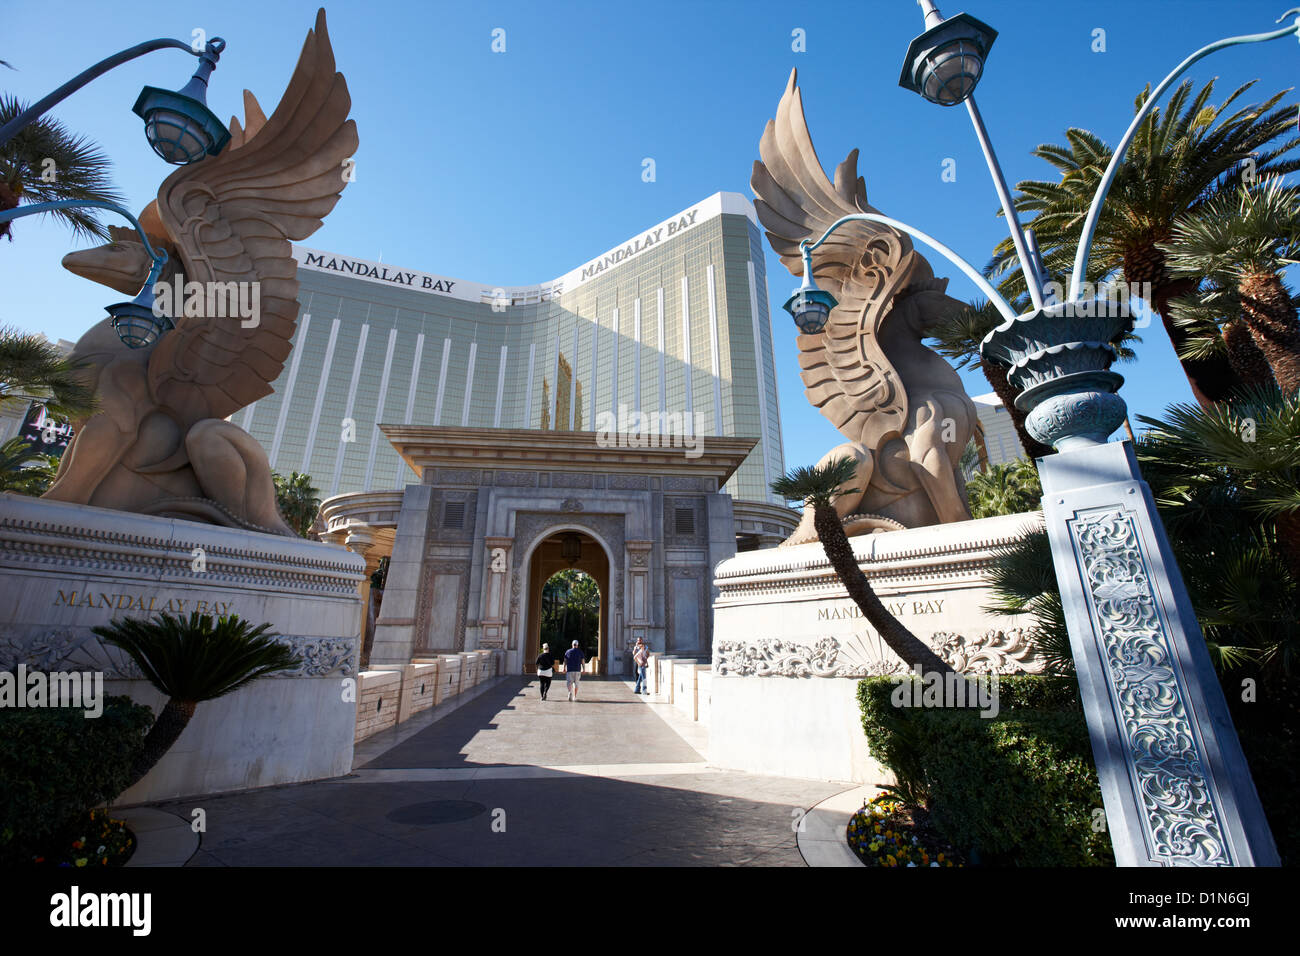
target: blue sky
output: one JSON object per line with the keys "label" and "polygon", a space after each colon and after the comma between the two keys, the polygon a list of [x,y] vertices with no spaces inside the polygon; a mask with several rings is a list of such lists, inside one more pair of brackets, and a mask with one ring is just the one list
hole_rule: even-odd
{"label": "blue sky", "polygon": [[[896,86],[903,53],[924,25],[914,0],[802,4],[766,2],[540,3],[346,2],[326,5],[338,67],[348,78],[360,139],[355,182],[308,245],[469,280],[518,285],[550,279],[719,189],[745,193],[763,124],[773,115],[791,67],[797,67],[814,144],[829,171],[856,145],[872,205],[943,240],[978,266],[1005,234],[990,180],[964,110],[937,107]],[[977,98],[1009,181],[1056,176],[1028,151],[1041,142],[1062,142],[1067,126],[1085,126],[1113,144],[1130,121],[1135,95],[1196,48],[1222,36],[1270,31],[1285,1],[1063,3],[974,0],[970,6],[939,5],[945,15],[968,11],[999,31]],[[282,93],[318,4],[293,0],[149,3],[53,2],[8,9],[0,56],[18,69],[0,71],[0,87],[30,102],[105,55],[156,35],[188,39],[196,27],[229,43],[210,85],[209,103],[223,120],[242,111],[241,90],[251,88],[269,114]],[[0,243],[0,322],[75,340],[117,294],[61,270],[59,259],[81,244],[60,226],[34,218],[16,223],[14,243]],[[52,115],[96,141],[113,158],[115,181],[137,211],[149,202],[169,169],[150,152],[131,106],[143,84],[177,89],[192,72],[194,60],[180,51],[163,51],[118,68],[65,101]],[[842,438],[804,399],[795,361],[793,325],[779,306],[795,283],[774,256],[767,256],[787,465],[812,462]],[[1296,40],[1286,39],[1217,53],[1191,70],[1197,83],[1218,75],[1218,101],[1242,82],[1259,78],[1251,102],[1293,85],[1300,61]],[[1146,330],[1137,363],[1122,366],[1131,414],[1153,414],[1191,395],[1159,325]],[[933,253],[930,260],[958,298],[974,298],[972,285]],[[990,390],[977,371],[964,376],[971,395]],[[655,159],[656,182],[642,182],[642,160]],[[495,28],[505,29],[506,52],[490,50]],[[794,29],[805,30],[807,52],[792,51]],[[941,181],[944,160],[956,161],[956,182]],[[1105,53],[1091,50],[1097,29],[1105,30]]]}

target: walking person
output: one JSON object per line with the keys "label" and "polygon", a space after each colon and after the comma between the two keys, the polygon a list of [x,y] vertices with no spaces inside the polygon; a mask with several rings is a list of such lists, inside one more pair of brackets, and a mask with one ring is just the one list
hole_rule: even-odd
{"label": "walking person", "polygon": [[570,649],[565,652],[564,658],[566,673],[566,683],[568,691],[568,698],[571,702],[577,699],[579,682],[581,678],[582,668],[585,662],[585,656],[580,648],[578,640],[574,640]]}
{"label": "walking person", "polygon": [[540,700],[546,700],[553,675],[553,670],[555,659],[549,650],[549,644],[543,643],[541,647],[542,653],[536,658],[536,666],[540,684]]}
{"label": "walking person", "polygon": [[649,650],[642,638],[638,636],[632,654],[636,676],[634,694],[642,694],[642,687],[645,687],[644,693],[649,695],[647,673]]}

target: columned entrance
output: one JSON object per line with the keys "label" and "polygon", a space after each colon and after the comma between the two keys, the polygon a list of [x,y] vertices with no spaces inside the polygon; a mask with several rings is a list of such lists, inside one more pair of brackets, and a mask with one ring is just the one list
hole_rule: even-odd
{"label": "columned entrance", "polygon": [[[689,451],[666,444],[626,445],[603,433],[386,425],[380,426],[420,481],[404,487],[395,515],[396,495],[372,521],[394,523],[385,587],[370,659],[371,669],[404,669],[415,660],[485,649],[494,651],[498,674],[531,673],[539,650],[541,589],[549,577],[564,568],[577,568],[594,577],[600,592],[597,674],[630,673],[629,647],[640,637],[654,651],[707,662],[712,656],[712,568],[735,553],[736,538],[731,497],[720,490],[756,444],[752,438],[704,437]],[[348,495],[328,502],[333,531],[359,547],[368,525],[352,520]]]}
{"label": "columned entrance", "polygon": [[[535,673],[535,658],[540,652],[542,621],[542,591],[548,580],[559,571],[572,569],[584,572],[594,578],[600,593],[599,625],[596,673],[610,674],[609,662],[612,648],[613,623],[617,618],[612,612],[612,591],[610,587],[610,557],[604,545],[589,533],[574,527],[561,527],[535,545],[525,559],[528,588],[528,603],[521,633],[527,636],[521,659],[522,673]],[[551,651],[559,656],[569,647],[552,642]]]}

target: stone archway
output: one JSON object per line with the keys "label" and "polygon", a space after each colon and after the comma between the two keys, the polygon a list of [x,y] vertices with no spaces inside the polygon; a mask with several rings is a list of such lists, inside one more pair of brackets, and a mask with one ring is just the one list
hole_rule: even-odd
{"label": "stone archway", "polygon": [[[533,672],[533,661],[539,652],[541,637],[541,597],[545,584],[557,573],[570,568],[587,574],[595,581],[600,593],[598,627],[597,674],[608,674],[608,663],[611,646],[610,636],[611,608],[610,570],[608,557],[597,540],[588,534],[578,531],[556,532],[540,541],[532,553],[529,566],[527,629],[523,661],[526,674]],[[581,548],[581,557],[571,563],[562,553],[563,537],[570,534],[576,536]],[[553,644],[551,650],[561,654],[568,649]]]}
{"label": "stone archway", "polygon": [[622,624],[621,603],[623,599],[621,551],[616,551],[604,535],[584,522],[566,521],[564,516],[554,515],[541,527],[524,548],[515,578],[515,592],[512,596],[512,615],[516,622],[520,650],[517,673],[532,673],[540,639],[540,599],[542,586],[555,572],[571,566],[560,554],[560,536],[567,532],[576,532],[581,536],[583,556],[573,567],[590,574],[597,582],[601,595],[598,673],[602,675],[617,671],[622,651],[618,633]]}

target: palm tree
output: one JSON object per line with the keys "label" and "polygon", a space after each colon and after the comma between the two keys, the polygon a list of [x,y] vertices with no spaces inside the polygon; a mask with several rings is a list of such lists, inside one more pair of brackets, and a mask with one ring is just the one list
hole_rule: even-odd
{"label": "palm tree", "polygon": [[[1149,427],[1140,460],[1148,480],[1155,488],[1158,478],[1166,490],[1157,503],[1172,514],[1165,519],[1171,533],[1189,534],[1223,525],[1219,511],[1242,516],[1276,542],[1276,547],[1292,578],[1300,584],[1300,392],[1284,393],[1275,388],[1242,389],[1231,401],[1209,410],[1183,404],[1168,407],[1163,420],[1139,416]],[[1203,551],[1213,552],[1223,537],[1216,535],[1201,541]]]}
{"label": "palm tree", "polygon": [[[1300,662],[1300,578],[1288,540],[1300,511],[1300,398],[1284,396],[1276,388],[1245,390],[1231,401],[1208,411],[1192,404],[1170,406],[1162,419],[1142,419],[1151,427],[1137,444],[1138,457],[1153,494],[1211,656],[1220,674],[1248,666],[1275,686],[1269,697],[1285,698],[1282,685]],[[1046,530],[1041,523],[1028,527],[1022,539],[996,551],[990,581],[995,598],[991,611],[1030,615],[1038,635],[1037,647],[1055,673],[1071,672],[1068,638]]]}
{"label": "palm tree", "polygon": [[984,445],[981,433],[978,429],[975,434],[967,444],[959,460],[958,469],[964,481],[968,481],[974,475],[988,468],[987,451]]}
{"label": "palm tree", "polygon": [[313,486],[311,476],[294,471],[288,479],[276,473],[272,473],[276,489],[277,506],[286,522],[302,537],[308,537],[319,510],[321,502],[318,489]]}
{"label": "palm tree", "polygon": [[[1211,81],[1193,96],[1191,80],[1178,86],[1163,109],[1154,109],[1140,125],[1103,205],[1093,245],[1088,281],[1121,273],[1129,283],[1152,283],[1150,305],[1159,315],[1176,352],[1181,352],[1185,333],[1171,320],[1170,301],[1193,293],[1199,283],[1193,278],[1171,276],[1160,244],[1169,241],[1175,221],[1184,214],[1195,213],[1216,191],[1235,188],[1248,170],[1261,179],[1300,169],[1300,161],[1280,158],[1300,143],[1293,135],[1295,106],[1275,107],[1285,92],[1230,114],[1227,108],[1255,83],[1244,84],[1219,106],[1208,103],[1215,83]],[[1025,181],[1018,184],[1017,211],[1035,214],[1032,222],[1050,275],[1068,276],[1087,210],[1113,152],[1096,134],[1072,127],[1066,131],[1067,145],[1042,144],[1032,152],[1060,171],[1060,181]],[[1197,401],[1204,407],[1227,398],[1236,383],[1225,354],[1180,360]],[[1009,239],[998,244],[990,268],[1023,291],[1014,249]],[[1136,99],[1135,112],[1146,102],[1149,87]]]}
{"label": "palm tree", "polygon": [[[110,161],[89,139],[74,134],[62,124],[44,115],[22,129],[7,143],[0,147],[0,211],[16,208],[23,202],[29,203],[66,200],[92,200],[122,204],[124,197],[113,189],[108,173]],[[108,240],[109,236],[96,209],[72,208],[45,213],[73,229],[75,235],[88,239]],[[27,106],[9,94],[0,94],[0,126],[26,110]],[[0,235],[12,236],[9,222],[0,225]]]}
{"label": "palm tree", "polygon": [[59,458],[41,452],[29,442],[20,436],[8,440],[0,445],[0,491],[38,497],[44,493],[53,481],[59,465]]}
{"label": "palm tree", "polygon": [[1030,458],[1021,458],[1014,462],[991,466],[986,472],[972,476],[967,482],[967,495],[973,519],[999,515],[1020,514],[1035,510],[1040,506],[1042,491],[1036,467]]}
{"label": "palm tree", "polygon": [[1006,615],[1028,614],[1033,622],[1034,646],[1047,674],[1074,678],[1076,671],[1046,527],[1040,521],[1026,526],[1020,537],[994,549],[989,584],[994,600],[988,611]]}
{"label": "palm tree", "polygon": [[268,674],[297,666],[301,661],[288,647],[275,641],[268,624],[255,626],[235,615],[214,616],[193,612],[188,619],[163,613],[152,619],[120,618],[107,625],[96,626],[91,630],[109,644],[125,650],[155,688],[169,698],[146,736],[143,751],[137,759],[124,790],[141,780],[173,745],[189,723],[199,703],[224,696]]}
{"label": "palm tree", "polygon": [[1206,277],[1235,292],[1241,322],[1266,361],[1278,386],[1287,393],[1300,390],[1300,328],[1295,307],[1283,280],[1283,270],[1300,256],[1300,194],[1295,187],[1285,187],[1280,179],[1272,179],[1253,189],[1243,185],[1235,194],[1221,194],[1203,205],[1195,215],[1182,216],[1175,224],[1170,243],[1161,243],[1171,274],[1177,277]]}
{"label": "palm tree", "polygon": [[0,328],[0,407],[20,405],[33,400],[44,404],[48,412],[58,417],[74,420],[87,418],[96,409],[95,389],[86,381],[81,365],[70,362],[56,345],[38,334],[22,332],[14,327]]}
{"label": "palm tree", "polygon": [[852,599],[884,641],[911,670],[918,667],[925,673],[952,674],[954,669],[886,610],[858,564],[840,518],[832,504],[833,498],[850,490],[844,487],[855,477],[856,464],[851,458],[840,458],[819,466],[796,468],[771,483],[772,492],[787,500],[799,500],[814,510],[814,526],[827,558]]}
{"label": "palm tree", "polygon": [[579,624],[577,637],[581,642],[585,653],[592,647],[593,652],[587,656],[594,656],[594,649],[598,647],[600,596],[599,588],[594,578],[587,574],[579,571],[574,574],[567,600],[566,606],[576,612]]}
{"label": "palm tree", "polygon": [[1227,286],[1213,279],[1206,279],[1191,296],[1170,301],[1172,319],[1185,336],[1177,357],[1199,360],[1225,355],[1239,384],[1249,386],[1269,386],[1275,383],[1271,368],[1242,317],[1243,308],[1234,283]]}

